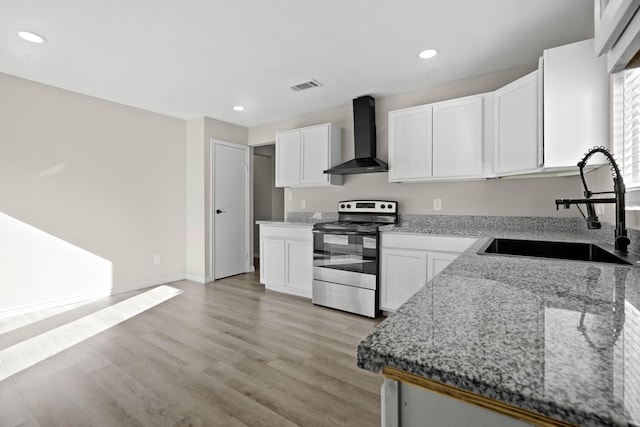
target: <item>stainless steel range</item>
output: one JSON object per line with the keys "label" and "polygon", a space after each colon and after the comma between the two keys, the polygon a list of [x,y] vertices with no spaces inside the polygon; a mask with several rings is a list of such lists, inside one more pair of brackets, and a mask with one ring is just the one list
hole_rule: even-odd
{"label": "stainless steel range", "polygon": [[398,223],[397,202],[391,201],[354,200],[338,202],[339,219],[335,222],[317,223],[313,228],[314,249],[312,303],[375,318],[379,313],[378,278],[379,232],[378,228],[383,225]]}

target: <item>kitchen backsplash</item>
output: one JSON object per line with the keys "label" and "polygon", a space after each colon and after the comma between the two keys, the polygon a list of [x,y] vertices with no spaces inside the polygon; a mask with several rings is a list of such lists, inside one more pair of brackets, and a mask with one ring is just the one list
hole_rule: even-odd
{"label": "kitchen backsplash", "polygon": [[[536,230],[585,233],[613,245],[615,227],[605,222],[602,223],[602,228],[598,230],[587,230],[585,219],[573,217],[536,217],[512,216],[452,215],[399,214],[400,226],[411,229],[446,228],[456,229],[489,230],[537,231]],[[318,222],[335,221],[338,217],[336,212],[287,212],[286,222],[294,222],[313,223]],[[628,229],[629,237],[631,241],[629,248],[632,252],[640,253],[640,230]]]}
{"label": "kitchen backsplash", "polygon": [[336,221],[338,218],[338,214],[335,212],[315,212],[317,213],[309,212],[287,212],[286,219],[287,222],[299,222],[306,223],[325,222]]}
{"label": "kitchen backsplash", "polygon": [[469,229],[498,230],[513,230],[518,231],[522,230],[531,231],[539,230],[552,231],[581,231],[586,228],[581,224],[582,220],[578,218],[540,217],[505,216],[460,215],[430,215],[404,214],[400,216],[400,225],[409,228],[451,228],[455,229],[462,228]]}

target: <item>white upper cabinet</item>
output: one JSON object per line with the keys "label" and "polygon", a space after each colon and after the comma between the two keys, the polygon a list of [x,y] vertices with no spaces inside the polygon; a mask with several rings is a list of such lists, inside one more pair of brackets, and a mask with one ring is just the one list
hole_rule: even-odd
{"label": "white upper cabinet", "polygon": [[[597,57],[594,51],[594,39],[580,42],[545,50],[538,70],[491,93],[472,96],[389,112],[389,182],[403,182],[444,180],[465,180],[542,172],[560,174],[577,172],[576,164],[592,146],[609,147],[609,76],[607,72],[606,59]],[[603,163],[605,158],[594,158],[592,164]]]}
{"label": "white upper cabinet", "polygon": [[450,179],[479,178],[483,176],[484,128],[483,122],[484,112],[484,94],[389,112],[389,182],[405,182]]}
{"label": "white upper cabinet", "polygon": [[427,179],[432,177],[432,106],[427,105],[389,112],[389,173],[388,177],[390,182],[414,181]]}
{"label": "white upper cabinet", "polygon": [[276,135],[276,187],[286,187],[300,185],[301,165],[300,161],[301,157],[301,130],[292,130],[294,131],[282,132]]}
{"label": "white upper cabinet", "polygon": [[472,96],[460,99],[433,104],[433,176],[442,178],[481,177],[483,172],[483,96]]}
{"label": "white upper cabinet", "polygon": [[[331,148],[330,127],[325,125],[312,127],[302,130],[301,147],[302,151],[301,156],[301,168],[300,183],[304,185],[326,185],[328,176],[322,172],[329,168],[331,164],[328,154],[332,152]],[[320,161],[325,158],[327,162]]]}
{"label": "white upper cabinet", "polygon": [[621,71],[633,60],[640,47],[640,16],[637,12],[640,8],[640,0],[594,0],[595,12],[595,23],[594,27],[595,39],[595,54],[606,57],[608,72],[613,73]]}
{"label": "white upper cabinet", "polygon": [[541,106],[540,75],[540,71],[535,71],[495,91],[495,128],[494,169],[495,175],[507,175],[519,173],[528,173],[536,171],[542,166],[542,143],[540,110]]}
{"label": "white upper cabinet", "polygon": [[[591,39],[543,51],[544,149],[544,169],[565,168],[577,169],[576,164],[592,146],[609,146],[609,76],[607,72],[606,59],[596,57],[594,50],[594,40]],[[594,158],[595,162],[602,159]]]}
{"label": "white upper cabinet", "polygon": [[323,174],[325,170],[340,163],[341,155],[341,143],[340,128],[330,123],[282,132],[276,133],[276,187],[317,187],[342,184],[342,177],[338,175]]}

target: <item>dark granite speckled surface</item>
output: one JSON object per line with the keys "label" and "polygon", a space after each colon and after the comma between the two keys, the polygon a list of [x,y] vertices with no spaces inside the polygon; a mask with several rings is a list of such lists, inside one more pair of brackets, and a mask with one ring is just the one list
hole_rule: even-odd
{"label": "dark granite speckled surface", "polygon": [[[543,219],[494,219],[484,229],[479,218],[460,217],[453,225],[443,217],[438,225],[424,216],[387,231],[476,236],[479,240],[361,341],[358,347],[358,366],[376,373],[387,365],[568,422],[583,426],[640,426],[640,268],[623,267],[611,264],[475,254],[490,237],[502,237],[553,240],[595,241],[593,235],[586,231],[581,221],[559,220],[554,228]],[[524,222],[541,224],[525,228]]]}

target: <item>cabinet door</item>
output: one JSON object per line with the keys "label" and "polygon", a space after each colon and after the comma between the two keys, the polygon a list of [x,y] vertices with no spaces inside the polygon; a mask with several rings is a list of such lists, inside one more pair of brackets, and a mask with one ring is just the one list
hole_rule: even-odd
{"label": "cabinet door", "polygon": [[398,182],[424,179],[432,177],[432,106],[427,106],[403,110],[389,112],[389,173],[388,177],[390,182]]}
{"label": "cabinet door", "polygon": [[538,156],[541,140],[539,133],[539,87],[538,82],[539,72],[536,71],[510,84],[499,89],[495,93],[495,134],[494,169],[497,175],[530,172],[537,170],[540,166]]}
{"label": "cabinet door", "polygon": [[276,187],[287,187],[300,184],[301,156],[301,130],[295,130],[293,131],[284,132],[276,134]]}
{"label": "cabinet door", "polygon": [[[609,79],[605,57],[598,58],[594,53],[594,41],[592,39],[543,51],[544,150],[544,168],[570,168],[577,171],[576,164],[592,146],[609,147],[609,109],[610,104]],[[595,156],[589,163],[593,165],[605,161],[603,156]]]}
{"label": "cabinet door", "polygon": [[329,184],[329,175],[322,172],[329,168],[330,141],[329,124],[301,129],[301,172],[300,183],[304,185],[324,185]]}
{"label": "cabinet door", "polygon": [[415,293],[427,283],[427,252],[415,250],[389,249],[382,248],[380,252],[380,309],[386,311],[395,311]]}
{"label": "cabinet door", "polygon": [[427,253],[428,266],[427,269],[427,281],[431,280],[445,268],[454,260],[460,255],[456,253],[438,252],[433,252],[431,251]]}
{"label": "cabinet door", "polygon": [[433,108],[433,177],[481,177],[483,170],[483,100],[481,96],[475,96],[434,104]]}
{"label": "cabinet door", "polygon": [[304,241],[286,240],[286,255],[287,259],[286,266],[286,286],[299,291],[303,291],[310,294],[312,289],[312,272],[313,262],[312,243],[309,241]]}
{"label": "cabinet door", "polygon": [[261,238],[260,253],[260,280],[262,284],[285,285],[285,239],[269,238]]}

